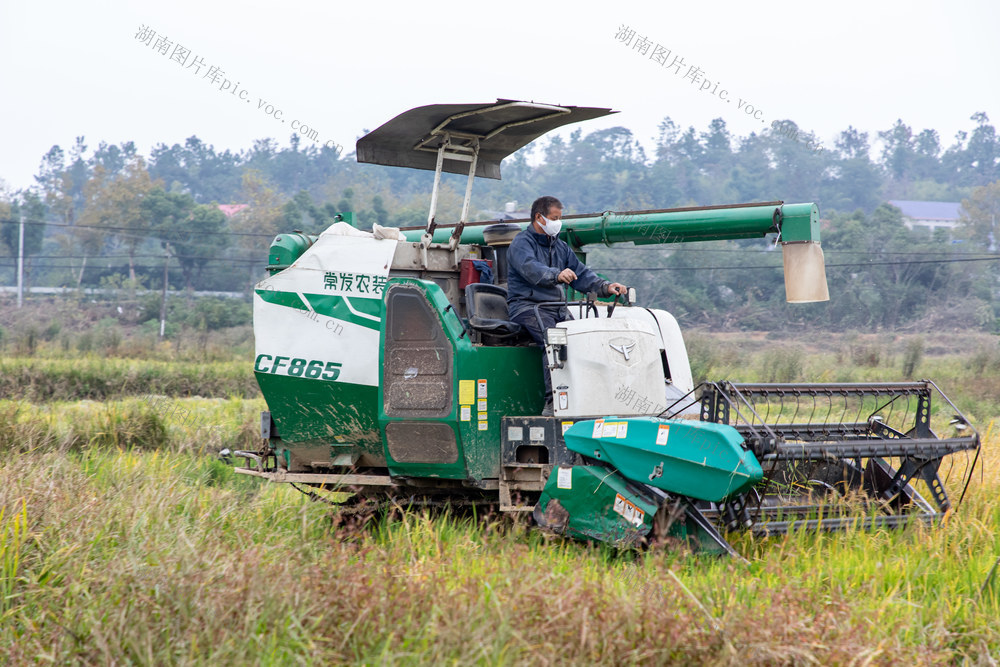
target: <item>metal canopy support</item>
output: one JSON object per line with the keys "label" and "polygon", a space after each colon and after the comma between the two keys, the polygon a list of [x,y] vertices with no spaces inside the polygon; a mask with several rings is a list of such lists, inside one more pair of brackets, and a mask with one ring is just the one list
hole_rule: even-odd
{"label": "metal canopy support", "polygon": [[[480,152],[480,143],[491,139],[509,128],[535,123],[571,113],[571,109],[552,105],[523,102],[512,102],[488,106],[453,114],[443,120],[413,146],[414,151],[436,152],[435,175],[427,224],[422,240],[425,249],[430,243],[433,233],[441,174],[444,167],[444,159],[469,163],[467,184],[458,228],[464,227],[468,219],[472,188]],[[505,122],[484,133],[448,129],[449,125],[461,119],[492,113],[513,108],[552,111],[546,115],[529,119]],[[458,234],[453,234],[448,245],[453,249],[457,245],[461,233],[460,228]],[[435,148],[431,144],[437,140],[442,142]]]}
{"label": "metal canopy support", "polygon": [[446,151],[450,144],[450,137],[446,134],[442,143],[437,152],[437,159],[429,212],[426,230],[427,235],[432,233],[432,227],[436,212],[437,200],[440,186],[441,172]]}
{"label": "metal canopy support", "polygon": [[464,225],[467,222],[475,171],[476,164],[478,160],[479,148],[479,140],[475,139],[473,146],[473,153],[467,183],[463,206],[459,222]]}
{"label": "metal canopy support", "polygon": [[450,230],[449,248],[455,250],[461,238],[461,228],[468,222],[473,179],[477,177],[500,179],[500,161],[543,134],[568,124],[604,116],[616,112],[604,108],[565,106],[504,99],[499,99],[494,103],[433,105],[414,108],[394,118],[357,141],[357,162],[435,170],[435,176],[427,222],[420,240],[425,251],[433,243],[441,172],[467,174],[467,186],[457,230]]}

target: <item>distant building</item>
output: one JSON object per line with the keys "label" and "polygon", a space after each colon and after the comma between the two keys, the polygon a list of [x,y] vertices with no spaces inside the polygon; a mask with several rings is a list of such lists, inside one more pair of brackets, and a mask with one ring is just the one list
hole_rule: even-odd
{"label": "distant building", "polygon": [[959,224],[962,210],[960,202],[919,201],[905,200],[890,200],[888,203],[902,210],[904,224],[911,230],[925,230],[931,233],[938,229],[945,229],[950,232]]}
{"label": "distant building", "polygon": [[231,218],[234,214],[244,209],[249,208],[249,205],[245,204],[222,204],[217,207],[228,217],[226,218]]}

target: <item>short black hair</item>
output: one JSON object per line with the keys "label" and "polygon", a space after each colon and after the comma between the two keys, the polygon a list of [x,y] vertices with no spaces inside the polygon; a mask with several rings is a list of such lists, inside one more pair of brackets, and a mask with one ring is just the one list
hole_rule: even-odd
{"label": "short black hair", "polygon": [[540,212],[544,217],[548,218],[551,207],[563,208],[562,203],[557,198],[550,196],[542,196],[534,201],[531,208],[531,219],[532,223]]}

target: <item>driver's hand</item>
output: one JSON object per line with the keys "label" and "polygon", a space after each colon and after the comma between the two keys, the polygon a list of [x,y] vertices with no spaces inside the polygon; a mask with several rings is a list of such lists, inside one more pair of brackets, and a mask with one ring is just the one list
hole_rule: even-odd
{"label": "driver's hand", "polygon": [[627,288],[625,285],[618,283],[611,283],[608,287],[609,294],[620,295],[625,295],[627,292]]}
{"label": "driver's hand", "polygon": [[557,281],[569,284],[576,280],[577,276],[573,270],[567,268],[560,272],[557,277]]}

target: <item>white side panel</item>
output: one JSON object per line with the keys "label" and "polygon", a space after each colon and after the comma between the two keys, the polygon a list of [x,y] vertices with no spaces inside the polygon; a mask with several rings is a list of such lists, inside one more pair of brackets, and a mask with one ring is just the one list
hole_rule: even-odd
{"label": "white side panel", "polygon": [[659,333],[653,322],[635,318],[591,319],[564,321],[557,326],[567,329],[567,358],[564,368],[552,370],[555,416],[560,417],[576,417],[614,415],[625,416],[652,414],[656,405],[660,411],[665,407]]}
{"label": "white side panel", "polygon": [[[676,319],[669,313],[663,310],[637,307],[618,307],[613,311],[612,320],[631,320],[646,323],[658,333],[657,347],[665,351],[671,376],[670,382],[663,382],[662,362],[657,354],[655,367],[660,379],[662,389],[646,393],[635,391],[628,385],[618,386],[612,396],[612,405],[622,410],[621,414],[658,414],[694,389],[693,379],[682,333]],[[680,411],[678,415],[698,415],[699,405],[695,403]],[[599,307],[598,312],[600,317],[606,321],[606,307]],[[573,316],[579,317],[577,309],[572,309]],[[683,408],[684,404],[678,404],[676,408]]]}
{"label": "white side panel", "polygon": [[[357,230],[344,223],[337,223],[320,235],[319,239],[288,268],[256,284],[254,299],[255,367],[257,371],[324,381],[334,381],[377,386],[379,379],[379,309],[397,241],[389,239],[377,239],[369,233]],[[302,360],[311,371],[305,372],[298,360]]]}
{"label": "white side panel", "polygon": [[672,383],[682,395],[693,390],[693,379],[688,355],[682,333],[676,318],[666,311],[655,309],[650,309],[658,322],[670,370]]}
{"label": "white side panel", "polygon": [[[378,364],[380,332],[346,321],[306,310],[295,310],[285,306],[268,303],[255,293],[254,298],[256,370],[281,375],[310,378],[305,372],[298,369],[292,370],[292,359],[319,361],[324,372],[311,379],[344,382],[372,386],[378,386],[379,372]],[[329,368],[337,368],[337,374],[325,371]]]}
{"label": "white side panel", "polygon": [[680,416],[684,415],[697,416],[701,410],[699,404],[690,396],[681,403],[675,403],[694,389],[693,379],[683,337],[676,319],[669,313],[663,310],[633,307],[629,308],[616,308],[612,318],[636,318],[646,321],[651,321],[660,333],[661,345],[666,354],[671,377],[664,385],[664,407],[671,407],[671,416]]}

